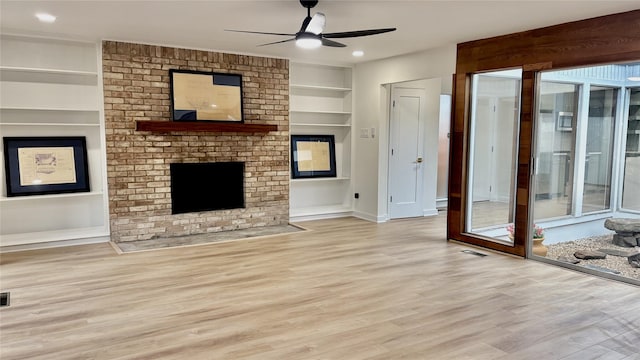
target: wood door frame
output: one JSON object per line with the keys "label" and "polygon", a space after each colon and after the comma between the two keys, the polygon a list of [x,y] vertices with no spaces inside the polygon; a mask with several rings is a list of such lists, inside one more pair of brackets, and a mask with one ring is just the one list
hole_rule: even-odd
{"label": "wood door frame", "polygon": [[[626,12],[485,39],[458,44],[457,49],[456,74],[454,75],[449,176],[447,235],[449,239],[457,240],[521,256],[527,256],[527,236],[529,232],[529,216],[532,209],[530,194],[532,174],[532,151],[534,128],[535,95],[537,91],[539,71],[546,70],[640,60],[640,32],[628,30],[640,27],[640,9]],[[519,139],[516,184],[515,237],[513,246],[489,241],[488,237],[466,233],[464,226],[466,220],[467,168],[469,157],[468,147],[471,76],[475,73],[511,68],[522,68],[522,80]]]}

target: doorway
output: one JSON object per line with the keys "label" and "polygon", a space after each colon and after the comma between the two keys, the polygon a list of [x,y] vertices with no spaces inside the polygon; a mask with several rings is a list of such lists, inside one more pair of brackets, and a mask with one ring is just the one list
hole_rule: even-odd
{"label": "doorway", "polygon": [[429,216],[437,214],[436,203],[436,197],[438,166],[438,142],[439,108],[441,85],[441,79],[428,79],[392,84],[390,88],[389,105],[388,187],[387,202],[388,219]]}
{"label": "doorway", "polygon": [[425,102],[425,90],[419,89],[392,87],[390,127],[389,180],[390,195],[389,200],[389,214],[391,219],[422,216],[422,205],[424,169],[422,165],[424,160],[423,149]]}

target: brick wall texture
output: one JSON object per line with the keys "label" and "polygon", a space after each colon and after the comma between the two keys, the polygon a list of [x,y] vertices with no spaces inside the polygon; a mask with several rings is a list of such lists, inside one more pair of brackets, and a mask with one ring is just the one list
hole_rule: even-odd
{"label": "brick wall texture", "polygon": [[[103,45],[103,71],[106,132],[107,173],[109,191],[111,236],[113,241],[121,242],[287,224],[289,217],[289,144],[288,122],[289,100],[288,60],[117,42],[105,41]],[[241,74],[243,78],[244,122],[250,124],[273,124],[278,126],[278,131],[263,134],[226,132],[222,133],[193,132],[154,133],[135,131],[136,121],[170,121],[170,106],[169,69],[179,69]],[[245,162],[245,209],[239,209],[172,215],[169,163],[224,162],[237,161]]]}

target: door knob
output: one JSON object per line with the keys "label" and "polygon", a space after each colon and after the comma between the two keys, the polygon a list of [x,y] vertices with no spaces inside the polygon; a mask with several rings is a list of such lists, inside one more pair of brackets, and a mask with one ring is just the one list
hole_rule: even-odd
{"label": "door knob", "polygon": [[423,162],[423,158],[422,157],[418,157],[416,161],[418,163],[422,163]]}

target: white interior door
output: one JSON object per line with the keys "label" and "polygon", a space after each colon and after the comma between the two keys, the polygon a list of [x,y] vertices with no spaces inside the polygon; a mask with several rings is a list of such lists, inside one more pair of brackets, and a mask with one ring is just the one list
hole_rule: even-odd
{"label": "white interior door", "polygon": [[424,89],[392,88],[392,103],[390,124],[389,185],[389,218],[395,218],[414,217],[423,216],[423,153],[424,146],[423,139],[426,95]]}

